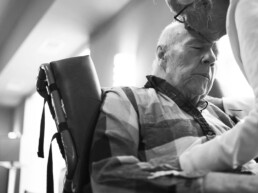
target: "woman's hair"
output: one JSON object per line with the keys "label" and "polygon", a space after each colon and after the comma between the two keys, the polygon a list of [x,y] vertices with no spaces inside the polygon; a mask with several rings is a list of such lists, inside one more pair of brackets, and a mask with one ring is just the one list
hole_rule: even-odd
{"label": "woman's hair", "polygon": [[[180,15],[179,17],[184,17],[187,23],[191,25],[192,23],[197,22],[202,22],[202,23],[198,25],[201,25],[204,27],[207,26],[210,19],[211,19],[211,15],[212,5],[213,5],[212,0],[194,0]],[[180,0],[166,0],[167,3],[171,11],[175,14],[176,14],[182,10],[186,5],[180,3]]]}
{"label": "woman's hair", "polygon": [[179,0],[166,0],[167,4],[172,12],[176,15],[176,14],[180,13],[177,19],[181,20],[185,25],[190,27],[196,31],[200,32],[208,39],[212,41],[217,40],[221,37],[226,34],[226,17],[227,11],[229,4],[229,0],[195,0],[191,3],[186,5]]}

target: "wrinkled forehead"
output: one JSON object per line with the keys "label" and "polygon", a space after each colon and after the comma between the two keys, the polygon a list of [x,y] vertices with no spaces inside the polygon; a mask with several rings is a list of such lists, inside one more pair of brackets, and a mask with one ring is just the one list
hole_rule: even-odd
{"label": "wrinkled forehead", "polygon": [[216,56],[218,55],[218,52],[217,45],[216,41],[209,41],[199,34],[197,32],[189,30],[184,27],[180,26],[179,25],[175,31],[176,32],[174,37],[176,42],[180,44],[188,46],[192,46],[203,47],[212,48]]}

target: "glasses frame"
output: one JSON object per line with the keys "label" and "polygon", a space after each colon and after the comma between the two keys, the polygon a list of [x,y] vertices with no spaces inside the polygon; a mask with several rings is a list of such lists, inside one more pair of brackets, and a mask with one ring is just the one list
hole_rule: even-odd
{"label": "glasses frame", "polygon": [[178,20],[179,15],[180,17],[181,15],[186,9],[192,5],[193,4],[189,4],[187,5],[180,10],[174,17],[175,20],[181,23],[185,23],[184,24],[186,23],[184,16],[183,18],[183,20],[182,22],[179,18]]}

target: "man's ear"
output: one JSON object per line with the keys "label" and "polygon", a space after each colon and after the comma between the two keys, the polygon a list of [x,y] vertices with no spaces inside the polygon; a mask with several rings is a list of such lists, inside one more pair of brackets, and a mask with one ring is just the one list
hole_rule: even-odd
{"label": "man's ear", "polygon": [[161,45],[160,44],[157,48],[156,52],[159,62],[159,64],[165,71],[166,67],[166,56],[165,58],[166,51],[166,47]]}
{"label": "man's ear", "polygon": [[160,60],[164,60],[165,50],[164,46],[159,45],[157,48],[156,53],[157,51],[157,56]]}

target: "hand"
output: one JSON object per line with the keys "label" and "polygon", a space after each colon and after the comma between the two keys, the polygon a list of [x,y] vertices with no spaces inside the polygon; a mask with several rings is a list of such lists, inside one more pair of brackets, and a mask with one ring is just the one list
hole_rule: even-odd
{"label": "hand", "polygon": [[225,111],[223,105],[223,99],[222,98],[218,98],[210,96],[206,96],[205,99],[206,100],[211,103],[212,103],[218,107],[223,111]]}

